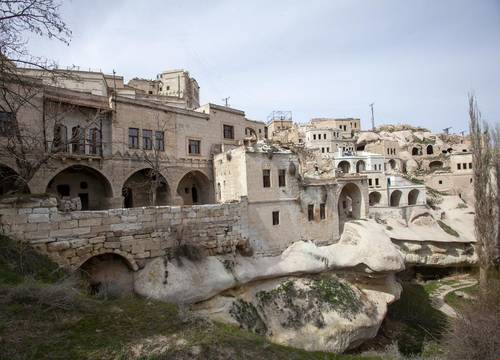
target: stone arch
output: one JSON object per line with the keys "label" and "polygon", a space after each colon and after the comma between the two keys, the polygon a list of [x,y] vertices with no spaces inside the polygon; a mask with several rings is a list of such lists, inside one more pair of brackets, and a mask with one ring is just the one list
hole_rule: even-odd
{"label": "stone arch", "polygon": [[358,160],[356,164],[356,171],[357,173],[364,172],[366,168],[366,165],[364,161],[362,160]]}
{"label": "stone arch", "polygon": [[181,197],[183,201],[183,205],[189,205],[206,204],[210,203],[211,196],[212,192],[210,186],[210,180],[205,174],[197,170],[193,170],[195,171],[190,171],[183,176],[179,182],[177,188],[177,194]]}
{"label": "stone arch", "polygon": [[[159,174],[160,178],[156,184],[156,176],[152,168],[144,168],[134,172],[127,177],[122,186],[123,206],[126,208],[148,206],[160,206],[170,204],[170,192],[167,180],[163,175]],[[153,188],[157,185],[155,200],[153,197]]]}
{"label": "stone arch", "polygon": [[414,205],[418,204],[418,201],[420,197],[420,191],[417,189],[412,189],[408,194],[408,205]]}
{"label": "stone arch", "polygon": [[377,191],[372,191],[374,192],[370,192],[369,197],[369,204],[370,206],[374,206],[380,204],[381,198],[381,193]]}
{"label": "stone arch", "polygon": [[429,169],[432,171],[438,170],[443,168],[444,165],[442,161],[436,160],[435,161],[431,161],[429,164]]}
{"label": "stone arch", "polygon": [[393,207],[397,207],[400,205],[400,201],[402,196],[402,192],[399,190],[395,190],[391,193],[390,200],[390,206]]}
{"label": "stone arch", "polygon": [[245,136],[252,136],[257,137],[257,134],[254,128],[250,127],[246,127],[245,130]]}
{"label": "stone arch", "polygon": [[349,162],[345,160],[344,160],[340,162],[337,167],[345,174],[349,173],[350,169],[350,165],[351,166]]}
{"label": "stone arch", "polygon": [[395,170],[396,168],[396,161],[394,159],[390,159],[388,163],[390,168],[390,170]]}
{"label": "stone arch", "polygon": [[338,198],[338,203],[339,229],[339,234],[342,234],[344,227],[345,222],[352,220],[361,218],[362,208],[362,194],[360,188],[356,184],[352,183],[348,183],[343,186]]}
{"label": "stone arch", "polygon": [[81,262],[77,269],[82,278],[86,280],[90,293],[95,295],[114,296],[132,293],[134,288],[134,281],[133,272],[137,270],[138,266],[130,256],[119,251],[103,251],[89,256]]}
{"label": "stone arch", "polygon": [[428,155],[432,155],[434,152],[433,146],[430,143],[428,146],[427,144],[426,150],[426,154]]}
{"label": "stone arch", "polygon": [[15,170],[8,166],[0,163],[0,195],[10,194],[17,193],[30,193],[29,187],[23,179],[19,175]]}
{"label": "stone arch", "polygon": [[105,209],[109,207],[109,201],[113,196],[113,190],[110,182],[106,176],[96,169],[85,165],[71,165],[59,171],[56,175],[52,177],[46,187],[46,192],[56,195],[59,198],[66,198],[70,199],[79,197],[82,203],[82,210],[94,210]]}
{"label": "stone arch", "polygon": [[412,156],[418,156],[420,153],[420,149],[417,147],[413,147],[412,150]]}

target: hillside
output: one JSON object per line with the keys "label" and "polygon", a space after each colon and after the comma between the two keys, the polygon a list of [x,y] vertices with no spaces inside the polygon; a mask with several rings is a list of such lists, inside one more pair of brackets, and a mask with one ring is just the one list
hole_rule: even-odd
{"label": "hillside", "polygon": [[71,279],[46,258],[25,246],[21,246],[6,237],[1,237],[0,244],[0,360],[35,359],[237,359],[380,359],[376,357],[362,357],[354,355],[337,355],[319,352],[310,352],[274,344],[262,337],[231,326],[195,317],[172,304],[135,297],[108,299],[97,298],[86,295],[75,279]]}

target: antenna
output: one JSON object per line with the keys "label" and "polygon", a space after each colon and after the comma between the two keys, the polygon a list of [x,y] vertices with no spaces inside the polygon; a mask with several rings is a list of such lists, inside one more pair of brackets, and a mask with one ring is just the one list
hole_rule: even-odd
{"label": "antenna", "polygon": [[369,104],[369,105],[371,109],[371,116],[372,130],[375,130],[374,112],[373,105],[374,107],[374,103],[373,103]]}
{"label": "antenna", "polygon": [[229,107],[228,100],[230,99],[229,95],[228,97],[222,99],[222,101],[225,103],[225,107]]}

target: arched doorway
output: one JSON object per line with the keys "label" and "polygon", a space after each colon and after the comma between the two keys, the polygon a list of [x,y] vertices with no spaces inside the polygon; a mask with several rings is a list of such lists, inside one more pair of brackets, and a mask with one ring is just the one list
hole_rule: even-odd
{"label": "arched doorway", "polygon": [[396,168],[396,161],[394,159],[390,159],[388,163],[389,163],[390,170],[395,170]]}
{"label": "arched doorway", "polygon": [[159,178],[157,178],[153,169],[142,169],[132,174],[125,182],[122,188],[122,195],[124,199],[124,207],[126,208],[148,206],[160,206],[170,204],[169,188],[166,180],[160,173]]}
{"label": "arched doorway", "polygon": [[410,191],[408,195],[408,204],[411,205],[416,205],[418,202],[420,194],[420,191],[416,189],[414,189]]}
{"label": "arched doorway", "polygon": [[361,192],[358,186],[352,183],[347,183],[342,189],[338,199],[339,228],[339,234],[342,234],[344,227],[345,222],[350,220],[359,219],[361,216],[362,197]]}
{"label": "arched doorway", "polygon": [[199,171],[190,171],[181,179],[178,185],[177,190],[177,194],[181,197],[183,201],[183,205],[193,205],[206,204],[210,203],[211,195],[210,182],[206,175]]}
{"label": "arched doorway", "polygon": [[414,156],[418,156],[419,154],[419,149],[417,147],[413,147],[412,150],[412,155]]}
{"label": "arched doorway", "polygon": [[431,145],[427,145],[426,150],[427,155],[432,155],[433,153],[433,146]]}
{"label": "arched doorway", "polygon": [[339,169],[345,174],[349,173],[350,169],[350,163],[348,161],[342,160],[338,165],[338,169]]}
{"label": "arched doorway", "polygon": [[131,266],[125,258],[115,253],[107,253],[99,255],[93,256],[82,264],[79,269],[80,276],[87,282],[89,292],[94,295],[113,298],[132,293],[134,288],[133,283],[133,271]]}
{"label": "arched doorway", "polygon": [[366,168],[365,162],[363,160],[359,160],[356,164],[356,172],[359,173],[364,172]]}
{"label": "arched doorway", "polygon": [[105,209],[109,206],[107,199],[113,197],[112,188],[110,183],[104,175],[96,169],[82,165],[73,165],[61,171],[51,179],[47,187],[46,192],[56,195],[59,199],[69,199],[80,198],[82,210],[96,210]]}
{"label": "arched doorway", "polygon": [[397,207],[399,206],[402,194],[403,193],[399,190],[396,190],[392,192],[390,198],[390,206],[393,207]]}
{"label": "arched doorway", "polygon": [[429,169],[432,171],[438,170],[443,168],[443,162],[441,161],[436,160],[429,163]]}
{"label": "arched doorway", "polygon": [[31,193],[27,185],[23,179],[19,175],[16,171],[6,165],[0,164],[0,195],[4,195],[20,193]]}
{"label": "arched doorway", "polygon": [[381,200],[381,193],[376,191],[369,193],[369,204],[370,206],[374,206],[379,204]]}

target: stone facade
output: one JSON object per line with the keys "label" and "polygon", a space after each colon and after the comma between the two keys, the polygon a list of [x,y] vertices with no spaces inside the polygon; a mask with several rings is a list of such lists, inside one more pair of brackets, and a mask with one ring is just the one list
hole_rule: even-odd
{"label": "stone facade", "polygon": [[55,198],[26,198],[21,200],[14,198],[8,198],[0,201],[0,224],[3,233],[21,241],[28,242],[41,252],[46,254],[60,265],[70,269],[77,269],[92,257],[105,254],[116,254],[125,259],[131,269],[136,270],[144,264],[145,260],[170,254],[180,245],[193,245],[210,255],[223,254],[235,252],[237,246],[245,246],[247,239],[247,205],[244,198],[238,203],[181,207],[177,206],[145,207],[96,211],[76,211],[69,213],[63,213],[57,210],[57,202]]}

